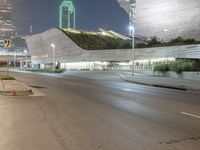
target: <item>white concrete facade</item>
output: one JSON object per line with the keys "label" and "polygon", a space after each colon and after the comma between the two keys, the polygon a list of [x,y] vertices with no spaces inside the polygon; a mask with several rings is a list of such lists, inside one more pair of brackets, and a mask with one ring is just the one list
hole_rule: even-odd
{"label": "white concrete facade", "polygon": [[[91,65],[91,63],[97,66],[98,62],[119,61],[123,61],[130,60],[131,52],[132,51],[127,49],[123,50],[92,50],[88,51],[81,48],[74,43],[70,38],[66,36],[63,32],[56,28],[53,28],[43,33],[28,37],[26,37],[26,41],[32,58],[32,63],[35,64],[45,64],[52,63],[53,57],[53,50],[51,46],[52,42],[55,46],[55,57],[56,61],[60,62],[62,67],[63,66],[69,66],[69,65],[73,68],[74,64],[72,63],[84,63],[82,62],[89,63],[87,65],[91,66],[88,68],[93,68],[95,67]],[[102,63],[102,66],[104,66],[104,63]],[[84,69],[86,67],[80,67]]]}
{"label": "white concrete facade", "polygon": [[[31,36],[26,38],[27,43],[32,59],[32,64],[44,64],[51,64],[53,59],[53,50],[51,46],[52,42],[55,46],[55,60],[60,63],[62,68],[71,69],[105,69],[109,64],[107,63],[111,61],[126,62],[129,66],[131,59],[132,53],[132,49],[124,49],[102,50],[85,50],[76,45],[70,38],[66,36],[63,32],[56,28],[53,28],[43,33]],[[135,59],[136,59],[135,63],[146,64],[151,64],[155,61],[160,61],[167,60],[173,58],[193,58],[200,59],[200,45],[187,45],[185,46],[164,47],[152,48],[144,48],[135,50]]]}

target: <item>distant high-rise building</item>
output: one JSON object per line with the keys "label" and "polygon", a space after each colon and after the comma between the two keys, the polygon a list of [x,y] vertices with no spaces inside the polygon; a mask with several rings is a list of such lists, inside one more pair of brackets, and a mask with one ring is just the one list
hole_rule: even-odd
{"label": "distant high-rise building", "polygon": [[63,0],[60,6],[59,15],[59,27],[62,28],[75,28],[75,8],[72,1],[70,0]]}
{"label": "distant high-rise building", "polygon": [[4,43],[4,40],[7,39],[12,39],[14,38],[16,34],[16,30],[14,24],[14,19],[15,21],[13,14],[13,9],[8,0],[0,0],[0,47],[3,47]]}
{"label": "distant high-rise building", "polygon": [[132,13],[136,13],[135,18],[136,19],[135,24],[135,34],[139,36],[146,37],[150,37],[155,36],[159,38],[167,41],[176,37],[180,36],[185,39],[190,38],[188,39],[193,39],[200,40],[200,0],[117,0],[120,4],[122,8],[124,8],[127,13],[130,15],[131,11],[130,7],[133,6],[134,2],[135,2],[135,12]]}

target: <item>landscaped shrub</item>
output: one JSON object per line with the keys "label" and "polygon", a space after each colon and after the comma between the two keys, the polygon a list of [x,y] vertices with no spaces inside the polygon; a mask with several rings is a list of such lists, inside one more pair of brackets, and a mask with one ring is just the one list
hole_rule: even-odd
{"label": "landscaped shrub", "polygon": [[27,69],[24,71],[36,72],[49,73],[61,73],[65,72],[65,69],[54,69],[56,70],[50,69]]}
{"label": "landscaped shrub", "polygon": [[146,48],[148,45],[149,44],[143,43],[136,43],[135,46],[135,48]]}
{"label": "landscaped shrub", "polygon": [[113,49],[131,49],[132,47],[132,45],[131,40],[126,40],[119,38],[112,37],[110,36],[102,35],[97,33],[85,32],[82,31],[78,32],[73,32],[65,30],[62,30],[66,35],[80,47],[87,50],[96,50]]}
{"label": "landscaped shrub", "polygon": [[176,73],[180,74],[185,71],[200,71],[200,62],[199,60],[187,59],[177,59],[176,61],[172,62],[169,64],[159,64],[155,65],[154,70],[155,71],[165,72],[168,71],[176,72]]}
{"label": "landscaped shrub", "polygon": [[170,65],[170,71],[171,71],[175,72],[179,74],[182,73],[182,65],[181,61],[174,61],[176,62],[172,62]]}
{"label": "landscaped shrub", "polygon": [[[172,66],[174,65],[175,67],[177,64],[177,68],[173,68],[173,67],[170,69],[175,72],[180,73],[184,71],[200,71],[200,62],[199,60],[189,59],[178,59],[178,60],[172,63]],[[172,70],[175,69],[177,70]]]}
{"label": "landscaped shrub", "polygon": [[143,48],[158,47],[171,46],[186,45],[196,44],[200,44],[200,41],[196,41],[195,39],[183,39],[183,38],[179,36],[179,37],[172,39],[169,41],[168,42],[160,40],[156,37],[150,37],[152,38],[148,41],[147,42],[146,44],[142,43],[138,43],[134,46],[137,48]]}
{"label": "landscaped shrub", "polygon": [[15,78],[11,76],[3,74],[0,74],[0,80],[15,80]]}
{"label": "landscaped shrub", "polygon": [[165,72],[169,71],[169,64],[158,64],[154,66],[154,71]]}
{"label": "landscaped shrub", "polygon": [[150,38],[152,39],[151,40],[147,42],[147,45],[150,47],[154,46],[159,45],[161,44],[161,40],[160,42],[159,39],[155,36]]}

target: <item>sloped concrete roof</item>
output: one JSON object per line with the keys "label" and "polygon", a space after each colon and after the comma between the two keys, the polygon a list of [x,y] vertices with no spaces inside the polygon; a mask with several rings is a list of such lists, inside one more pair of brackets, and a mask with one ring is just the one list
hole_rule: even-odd
{"label": "sloped concrete roof", "polygon": [[[67,36],[61,31],[56,28],[53,28],[43,33],[31,36],[25,38],[34,64],[39,64],[52,63],[53,55],[53,50],[51,44],[55,44],[55,51],[56,61],[63,62],[81,62],[104,61],[127,61],[132,59],[132,49],[125,49],[103,50],[96,50],[88,51],[83,49],[78,46]],[[163,58],[165,57],[172,58],[193,58],[200,59],[200,45],[196,44],[196,45],[175,46],[167,47],[145,48],[139,49],[135,49],[135,60]]]}
{"label": "sloped concrete roof", "polygon": [[114,60],[112,61],[121,60],[130,60],[131,53],[131,49],[125,49],[105,50],[94,50],[88,51],[83,49],[76,44],[65,34],[60,30],[56,28],[53,28],[45,32],[31,36],[25,37],[32,59],[35,63],[51,63],[52,61],[53,54],[51,44],[55,44],[55,52],[57,60],[61,62],[72,62],[91,61],[109,61]]}

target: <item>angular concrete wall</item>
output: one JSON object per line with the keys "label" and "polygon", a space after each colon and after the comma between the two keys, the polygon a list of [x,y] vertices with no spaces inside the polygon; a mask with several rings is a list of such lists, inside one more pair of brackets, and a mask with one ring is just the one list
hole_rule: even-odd
{"label": "angular concrete wall", "polygon": [[72,62],[93,61],[107,61],[114,60],[112,61],[121,60],[129,60],[130,56],[131,50],[105,50],[87,51],[83,49],[78,46],[68,37],[61,31],[55,28],[53,28],[43,33],[35,35],[28,37],[25,38],[27,42],[28,48],[32,57],[32,60],[34,64],[45,63],[52,63],[52,59],[53,53],[52,47],[50,46],[52,43],[56,45],[55,50],[56,61],[63,62]]}
{"label": "angular concrete wall", "polygon": [[178,46],[160,47],[146,48],[136,49],[136,59],[148,59],[165,58],[187,58],[196,59],[200,59],[200,44],[196,45],[188,45]]}
{"label": "angular concrete wall", "polygon": [[[62,63],[73,62],[78,62],[109,61],[126,61],[131,60],[132,53],[131,49],[98,50],[85,50],[76,45],[74,42],[61,31],[55,28],[53,28],[43,33],[28,37],[26,37],[27,44],[31,55],[33,64],[41,64],[52,63],[53,49],[52,51],[51,43],[55,44],[55,52],[56,60]],[[188,45],[184,46],[165,47],[151,48],[135,49],[135,59],[140,60],[148,59],[165,58],[195,58],[200,59],[200,45]]]}
{"label": "angular concrete wall", "polygon": [[[184,38],[194,38],[200,41],[200,0],[136,0],[136,35],[147,37],[155,36],[168,40],[175,37],[180,36]],[[130,4],[123,2],[126,0],[118,0],[121,4],[124,9],[128,12],[128,7],[126,6]],[[167,32],[163,32],[164,29],[169,29],[169,31]]]}

